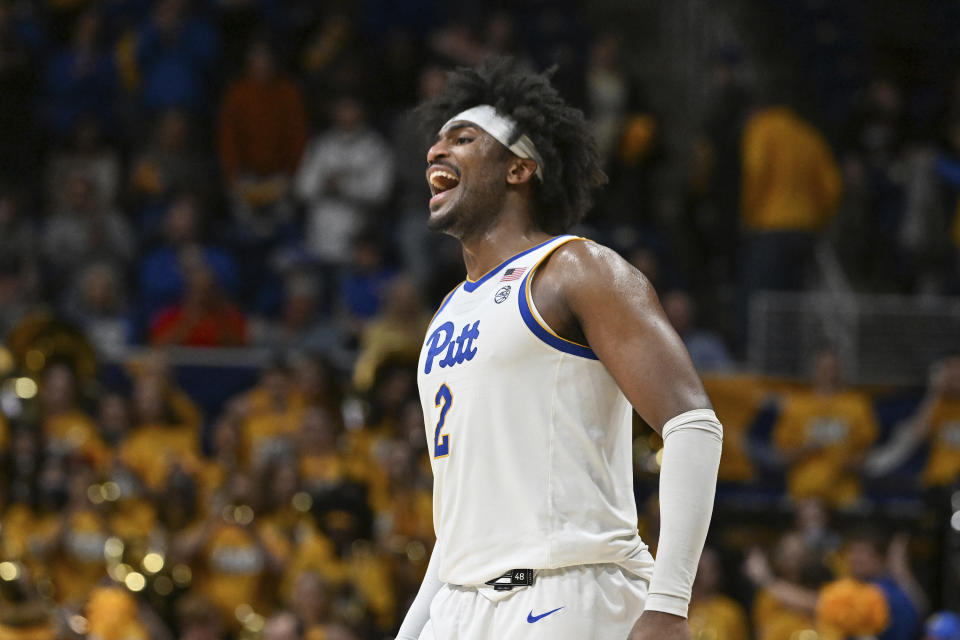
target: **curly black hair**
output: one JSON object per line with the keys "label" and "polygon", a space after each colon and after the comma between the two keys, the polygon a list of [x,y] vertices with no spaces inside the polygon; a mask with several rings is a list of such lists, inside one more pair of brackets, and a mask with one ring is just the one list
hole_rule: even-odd
{"label": "curly black hair", "polygon": [[607,182],[595,143],[582,112],[566,104],[549,80],[553,70],[538,74],[524,70],[510,57],[492,57],[476,68],[461,67],[449,73],[444,90],[439,96],[419,106],[416,113],[425,131],[433,137],[448,119],[466,109],[486,103],[518,122],[510,143],[525,134],[533,141],[543,160],[543,181],[534,180],[535,223],[547,233],[562,233],[582,219],[592,205],[592,193]]}

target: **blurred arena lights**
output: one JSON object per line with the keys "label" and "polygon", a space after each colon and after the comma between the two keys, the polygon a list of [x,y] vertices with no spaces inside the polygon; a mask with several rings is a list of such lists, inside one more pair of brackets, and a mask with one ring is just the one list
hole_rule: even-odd
{"label": "blurred arena lights", "polygon": [[154,574],[162,570],[165,561],[163,556],[160,552],[151,551],[145,555],[141,563],[143,568],[147,573]]}
{"label": "blurred arena lights", "polygon": [[16,395],[23,400],[28,400],[33,398],[37,395],[38,389],[38,385],[33,379],[26,377],[21,377],[16,380],[14,388]]}
{"label": "blurred arena lights", "polygon": [[173,592],[174,586],[173,582],[168,576],[160,576],[153,582],[153,588],[156,593],[161,596],[166,596]]}
{"label": "blurred arena lights", "polygon": [[137,592],[142,591],[146,585],[146,578],[140,573],[132,570],[124,579],[124,584],[130,591]]}
{"label": "blurred arena lights", "polygon": [[124,549],[124,544],[120,538],[114,536],[107,539],[104,544],[104,554],[107,559],[118,559],[122,556]]}
{"label": "blurred arena lights", "polygon": [[20,573],[19,567],[16,563],[8,561],[0,563],[0,580],[10,582],[15,580],[19,577]]}

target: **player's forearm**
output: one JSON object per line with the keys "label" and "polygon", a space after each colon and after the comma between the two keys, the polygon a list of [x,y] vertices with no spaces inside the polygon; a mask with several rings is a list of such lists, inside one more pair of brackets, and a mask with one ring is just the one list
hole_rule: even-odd
{"label": "player's forearm", "polygon": [[397,634],[397,640],[417,640],[420,634],[430,617],[430,605],[434,597],[443,584],[438,577],[438,569],[441,544],[439,538],[434,547],[423,581],[415,599],[410,606]]}
{"label": "player's forearm", "polygon": [[645,609],[686,617],[694,579],[711,518],[722,442],[722,428],[712,410],[699,409],[687,412],[667,422],[663,429],[664,447],[660,477],[660,498],[661,526],[656,562]]}

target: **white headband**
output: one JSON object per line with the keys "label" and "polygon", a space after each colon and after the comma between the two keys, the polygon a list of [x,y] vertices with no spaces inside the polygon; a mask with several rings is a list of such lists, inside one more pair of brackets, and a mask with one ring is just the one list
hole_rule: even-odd
{"label": "white headband", "polygon": [[537,166],[535,174],[542,182],[543,178],[542,166],[543,162],[533,142],[527,135],[523,134],[511,145],[510,140],[517,126],[517,122],[508,116],[498,113],[494,107],[489,105],[479,105],[468,109],[456,115],[446,122],[439,132],[444,133],[457,121],[468,121],[481,128],[520,158],[535,160]]}

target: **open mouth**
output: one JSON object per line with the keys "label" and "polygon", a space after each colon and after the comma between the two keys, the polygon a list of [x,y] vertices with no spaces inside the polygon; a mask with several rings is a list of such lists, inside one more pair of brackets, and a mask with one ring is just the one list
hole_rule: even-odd
{"label": "open mouth", "polygon": [[436,166],[429,169],[427,175],[427,179],[433,196],[432,200],[443,194],[455,188],[459,185],[460,179],[453,170]]}

